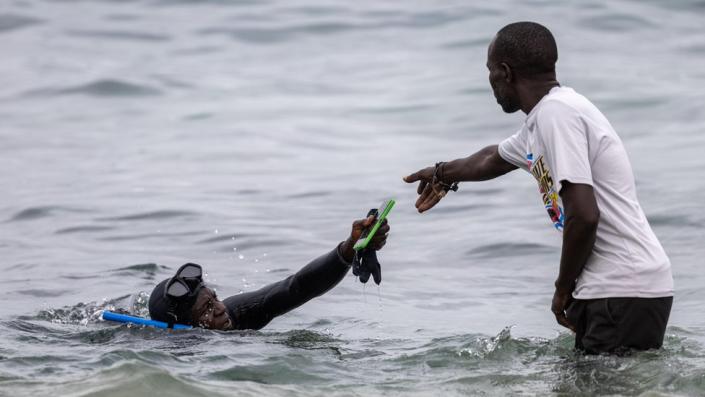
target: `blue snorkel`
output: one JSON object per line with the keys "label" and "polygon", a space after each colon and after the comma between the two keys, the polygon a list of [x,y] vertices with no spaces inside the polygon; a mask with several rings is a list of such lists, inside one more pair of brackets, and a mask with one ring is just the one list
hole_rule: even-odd
{"label": "blue snorkel", "polygon": [[180,324],[173,324],[173,327],[169,327],[169,323],[148,319],[122,314],[115,313],[107,310],[102,311],[102,319],[108,321],[146,326],[165,329],[168,328],[172,328],[175,330],[191,329],[193,326]]}

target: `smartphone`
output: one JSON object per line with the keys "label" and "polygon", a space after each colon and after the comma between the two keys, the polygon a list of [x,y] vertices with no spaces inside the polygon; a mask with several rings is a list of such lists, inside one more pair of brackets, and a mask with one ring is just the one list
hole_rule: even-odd
{"label": "smartphone", "polygon": [[366,248],[385,219],[395,204],[395,200],[391,199],[383,202],[379,208],[376,217],[376,221],[372,227],[365,230],[359,240],[354,245],[353,249],[357,251]]}

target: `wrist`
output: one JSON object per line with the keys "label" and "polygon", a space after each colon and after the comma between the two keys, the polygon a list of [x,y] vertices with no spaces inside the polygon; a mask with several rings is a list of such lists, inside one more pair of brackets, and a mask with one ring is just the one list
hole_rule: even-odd
{"label": "wrist", "polygon": [[575,287],[575,282],[573,281],[569,281],[561,280],[560,278],[555,281],[554,285],[557,292],[563,294],[569,294],[573,292]]}
{"label": "wrist", "polygon": [[340,256],[348,263],[352,262],[354,255],[354,250],[353,248],[354,244],[350,238],[349,238],[339,244],[338,249]]}
{"label": "wrist", "polygon": [[434,185],[438,184],[443,188],[445,192],[458,190],[458,183],[448,176],[446,169],[446,162],[439,162],[435,164],[433,177],[431,183]]}

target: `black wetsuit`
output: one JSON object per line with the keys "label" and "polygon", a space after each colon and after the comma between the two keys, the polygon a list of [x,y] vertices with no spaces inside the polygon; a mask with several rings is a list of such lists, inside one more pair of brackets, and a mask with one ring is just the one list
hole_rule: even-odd
{"label": "black wetsuit", "polygon": [[345,262],[337,248],[314,260],[293,275],[283,280],[266,286],[256,291],[239,294],[226,298],[223,302],[227,308],[233,324],[233,328],[238,330],[253,329],[260,329],[267,325],[274,317],[281,315],[298,307],[308,301],[327,292],[341,281],[350,268],[350,263]]}

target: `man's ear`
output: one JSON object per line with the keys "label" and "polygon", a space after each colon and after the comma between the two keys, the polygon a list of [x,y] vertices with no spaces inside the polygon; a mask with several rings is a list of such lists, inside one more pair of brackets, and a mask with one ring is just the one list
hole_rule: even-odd
{"label": "man's ear", "polygon": [[500,62],[500,67],[505,74],[505,78],[504,79],[506,83],[511,83],[513,80],[513,74],[510,66],[503,62],[501,64]]}

